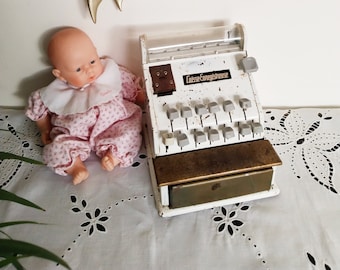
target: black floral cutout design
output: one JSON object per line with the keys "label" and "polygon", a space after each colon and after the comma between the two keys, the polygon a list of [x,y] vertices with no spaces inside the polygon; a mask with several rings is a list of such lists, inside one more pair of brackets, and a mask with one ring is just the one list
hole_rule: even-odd
{"label": "black floral cutout design", "polygon": [[[136,161],[130,166],[135,167],[137,167],[141,165],[142,164],[138,161]],[[140,154],[139,154],[138,158],[142,159],[142,160],[147,158],[147,155],[146,155],[142,153]]]}
{"label": "black floral cutout design", "polygon": [[[298,179],[302,179],[297,170],[302,161],[303,166],[307,171],[309,176],[325,188],[334,193],[338,193],[333,183],[334,171],[333,163],[328,154],[337,151],[340,147],[340,134],[320,132],[320,130],[323,122],[332,120],[332,117],[323,115],[323,113],[318,113],[316,116],[316,120],[311,123],[306,124],[298,113],[293,113],[289,109],[279,120],[279,128],[265,127],[266,136],[272,143],[275,146],[279,153],[285,153],[290,154],[291,162],[291,169]],[[270,120],[276,120],[275,116],[271,116]],[[266,114],[271,115],[271,111],[267,111]]]}
{"label": "black floral cutout design", "polygon": [[245,223],[244,219],[239,218],[242,214],[250,210],[250,205],[243,203],[238,203],[234,205],[220,207],[212,219],[217,225],[217,233],[221,234],[228,235],[232,238],[236,236],[236,233],[239,233],[238,235],[246,239],[250,246],[251,246],[256,257],[265,266],[267,265],[267,261],[264,257],[259,247],[251,236],[249,236],[244,232],[240,233],[240,228],[241,229]]}
{"label": "black floral cutout design", "polygon": [[106,230],[105,226],[101,223],[106,221],[110,218],[106,216],[101,216],[101,210],[98,208],[96,208],[93,215],[89,212],[86,212],[86,217],[90,220],[81,224],[81,227],[89,227],[89,235],[91,236],[93,233],[95,228],[100,232],[106,232]]}
{"label": "black floral cutout design", "polygon": [[[112,206],[108,206],[107,210],[101,210],[97,207],[94,211],[86,211],[88,204],[85,199],[78,199],[77,195],[70,195],[70,200],[74,206],[69,210],[75,214],[85,214],[86,220],[79,225],[83,232],[87,234],[89,238],[94,235],[95,232],[104,233],[108,232],[107,228],[104,223],[111,218],[106,215],[108,211],[113,210],[113,207],[119,207],[124,204],[142,199],[145,200],[153,197],[153,194],[138,196],[134,196],[114,202]],[[84,236],[84,235],[81,231],[72,242],[72,246],[76,246],[80,238]],[[64,259],[67,254],[72,252],[72,247],[70,246],[65,252],[65,253],[60,256]],[[140,159],[145,159],[146,155],[141,153],[139,156]],[[139,163],[137,166],[141,165]]]}
{"label": "black floral cutout design", "polygon": [[80,201],[80,205],[77,204],[77,199],[76,195],[72,195],[70,196],[71,202],[76,205],[70,210],[75,213],[85,212],[85,217],[88,219],[80,225],[83,228],[88,228],[88,232],[89,236],[93,235],[96,229],[99,232],[106,232],[106,228],[103,223],[105,223],[110,218],[107,216],[102,214],[102,211],[98,208],[95,209],[93,213],[89,212],[90,211],[85,211],[87,204],[86,200],[82,200]]}
{"label": "black floral cutout design", "polygon": [[[308,252],[306,253],[308,254],[306,254],[309,261],[313,266],[317,266],[317,262],[313,255]],[[317,268],[319,269],[330,270],[332,269],[328,264],[324,263],[323,268]]]}
{"label": "black floral cutout design", "polygon": [[[93,212],[86,211],[88,204],[86,199],[78,200],[77,196],[73,194],[74,195],[70,195],[70,200],[74,206],[70,209],[74,213],[84,213],[87,220],[80,224],[81,227],[88,231],[89,236],[93,235],[94,231],[103,232],[101,233],[108,231],[103,223],[104,223],[110,219],[106,214],[107,210],[102,211],[98,206]],[[147,155],[140,153],[136,159],[138,160],[133,163],[131,167],[135,168],[141,166],[141,161],[146,159]],[[136,195],[133,199],[139,199]],[[130,198],[126,201],[131,201],[132,199]],[[112,209],[112,206],[107,209]],[[117,201],[116,206],[119,204]],[[145,199],[148,196],[144,196]],[[126,200],[122,200],[123,203]]]}
{"label": "black floral cutout design", "polygon": [[239,212],[244,212],[249,210],[251,206],[240,204],[235,204],[235,206],[230,209],[224,206],[220,208],[220,213],[218,210],[217,215],[213,216],[213,221],[217,223],[217,230],[219,233],[223,233],[224,231],[228,232],[230,236],[233,236],[239,229],[239,228],[243,226],[244,222],[240,219],[238,217]]}

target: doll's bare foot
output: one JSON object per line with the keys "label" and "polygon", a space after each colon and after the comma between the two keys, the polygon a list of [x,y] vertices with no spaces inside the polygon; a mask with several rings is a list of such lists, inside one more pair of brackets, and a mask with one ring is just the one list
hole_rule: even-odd
{"label": "doll's bare foot", "polygon": [[75,160],[75,161],[74,165],[65,172],[73,177],[73,184],[76,185],[82,182],[88,178],[89,174],[89,173],[84,164],[79,157]]}
{"label": "doll's bare foot", "polygon": [[117,158],[112,155],[111,152],[108,151],[104,157],[102,158],[101,163],[103,169],[107,171],[112,171],[120,162]]}

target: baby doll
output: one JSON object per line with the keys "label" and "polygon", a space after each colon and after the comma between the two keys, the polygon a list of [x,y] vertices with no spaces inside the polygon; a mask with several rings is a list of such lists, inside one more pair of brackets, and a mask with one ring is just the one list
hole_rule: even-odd
{"label": "baby doll", "polygon": [[32,93],[29,99],[26,115],[36,123],[41,133],[41,138],[44,145],[43,154],[43,161],[56,172],[61,175],[71,175],[75,185],[80,183],[89,177],[89,172],[83,162],[89,157],[91,151],[95,152],[97,156],[101,158],[101,165],[104,170],[111,171],[118,165],[124,167],[130,166],[138,152],[141,144],[141,108],[136,104],[144,96],[140,87],[138,78],[126,69],[117,65],[111,58],[100,59],[90,38],[82,31],[76,28],[66,28],[59,31],[52,36],[48,46],[48,56],[54,68],[52,72],[56,79],[47,86]]}

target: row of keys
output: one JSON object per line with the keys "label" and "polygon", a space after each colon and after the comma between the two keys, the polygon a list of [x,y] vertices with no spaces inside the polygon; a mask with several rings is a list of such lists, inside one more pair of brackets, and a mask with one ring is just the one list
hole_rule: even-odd
{"label": "row of keys", "polygon": [[159,129],[164,130],[169,128],[172,132],[185,129],[187,130],[205,128],[216,125],[225,125],[227,124],[245,121],[259,121],[259,116],[257,106],[253,106],[252,101],[246,98],[241,98],[238,102],[239,106],[236,106],[237,103],[230,100],[225,100],[222,102],[217,102],[213,101],[207,104],[199,103],[195,104],[191,107],[186,105],[169,106],[165,111],[164,118],[162,114],[157,116]]}
{"label": "row of keys", "polygon": [[[196,114],[201,116],[206,114],[209,113],[216,113],[220,111],[220,107],[217,102],[211,102],[206,106],[203,104],[196,104],[195,106],[195,110]],[[235,110],[235,106],[233,102],[230,100],[226,100],[222,102],[222,107],[224,111],[229,113]],[[173,108],[169,108],[167,111],[167,115],[168,119],[172,121],[173,120],[177,118],[179,118],[180,115],[177,109]],[[189,118],[193,116],[192,110],[190,106],[185,106],[181,108],[181,116],[184,118]],[[244,110],[251,108],[251,104],[252,105],[250,100],[246,98],[240,98],[239,103],[240,107]]]}
{"label": "row of keys", "polygon": [[[196,130],[192,131],[193,136],[195,144],[199,144],[208,141],[213,142],[218,141],[222,139],[229,140],[233,138],[237,135],[232,127],[228,126],[223,126],[220,131],[214,128],[210,128],[207,132],[200,130]],[[177,138],[177,143],[179,147],[184,147],[190,143],[188,136],[184,133],[179,132],[175,137],[175,134],[170,132],[171,133],[164,133],[162,136],[162,141],[164,145],[169,146],[174,144]],[[240,124],[237,131],[239,135],[245,137],[263,133],[263,128],[261,124],[257,122],[253,122],[251,123],[244,123]],[[222,134],[223,138],[220,138]]]}

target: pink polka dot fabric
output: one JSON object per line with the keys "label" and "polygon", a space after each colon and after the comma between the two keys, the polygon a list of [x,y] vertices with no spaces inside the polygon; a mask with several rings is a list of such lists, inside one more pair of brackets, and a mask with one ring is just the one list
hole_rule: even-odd
{"label": "pink polka dot fabric", "polygon": [[122,86],[121,92],[110,101],[100,105],[92,107],[84,113],[73,114],[69,115],[58,115],[49,111],[40,98],[39,90],[32,93],[29,99],[26,115],[35,122],[50,113],[52,126],[51,135],[52,142],[44,147],[43,154],[44,162],[56,172],[61,175],[66,175],[65,171],[71,167],[76,157],[78,157],[84,162],[93,150],[97,156],[103,157],[108,150],[120,161],[120,166],[125,167],[129,166],[133,163],[133,158],[137,155],[142,141],[141,132],[142,123],[141,119],[142,113],[140,107],[134,104],[137,93],[140,88],[136,81],[136,76],[127,70],[126,68],[120,67]]}

